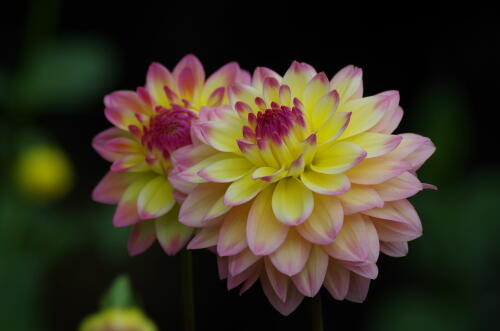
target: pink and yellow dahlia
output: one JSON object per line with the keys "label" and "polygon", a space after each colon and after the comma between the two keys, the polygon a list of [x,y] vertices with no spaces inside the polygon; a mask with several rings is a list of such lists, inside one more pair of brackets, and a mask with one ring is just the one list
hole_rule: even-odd
{"label": "pink and yellow dahlia", "polygon": [[[248,83],[251,79],[247,72],[240,70],[238,64],[233,62],[225,65],[205,80],[205,72],[199,60],[194,55],[186,55],[176,66],[172,73],[160,64],[154,63],[150,66],[147,74],[145,87],[140,87],[135,91],[115,91],[104,98],[106,118],[115,126],[97,135],[93,141],[93,147],[104,158],[112,163],[110,170],[93,191],[93,199],[103,203],[118,204],[113,220],[116,227],[133,226],[133,230],[129,238],[128,248],[131,255],[139,254],[149,248],[157,238],[166,254],[175,254],[182,248],[192,235],[192,229],[178,222],[178,210],[175,203],[183,200],[185,191],[189,189],[190,183],[184,183],[176,179],[170,156],[176,149],[192,143],[191,122],[198,117],[198,111],[203,106],[217,107],[228,103],[227,87],[235,82]],[[177,181],[177,189],[174,189],[170,181]]]}
{"label": "pink and yellow dahlia", "polygon": [[330,80],[308,64],[294,62],[283,77],[268,68],[256,68],[251,85],[235,84],[229,88],[230,106],[202,107],[198,120],[193,121],[193,132],[197,137],[196,142],[176,150],[172,155],[178,177],[197,185],[188,195],[180,208],[179,221],[187,226],[200,228],[187,248],[213,248],[218,253],[221,278],[228,278],[229,289],[244,283],[243,292],[259,279],[265,294],[273,306],[284,315],[292,312],[305,296],[314,297],[323,285],[338,300],[364,301],[371,279],[377,278],[378,270],[376,264],[380,251],[391,256],[404,256],[408,249],[407,242],[421,236],[422,228],[418,215],[407,199],[425,187],[416,176],[416,171],[436,149],[429,139],[415,134],[392,134],[403,116],[398,91],[389,91],[363,98],[362,70],[351,65],[343,69]]}

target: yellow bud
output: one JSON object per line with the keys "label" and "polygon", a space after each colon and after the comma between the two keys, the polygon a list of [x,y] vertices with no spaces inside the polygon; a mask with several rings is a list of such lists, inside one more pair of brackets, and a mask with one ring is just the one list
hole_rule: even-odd
{"label": "yellow bud", "polygon": [[114,308],[110,308],[92,315],[83,320],[78,331],[157,331],[157,328],[154,323],[150,320],[139,310],[135,308],[128,308],[124,309]]}

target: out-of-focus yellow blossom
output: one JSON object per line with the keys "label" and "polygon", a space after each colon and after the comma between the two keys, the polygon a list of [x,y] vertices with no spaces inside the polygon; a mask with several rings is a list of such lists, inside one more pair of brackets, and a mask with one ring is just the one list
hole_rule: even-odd
{"label": "out-of-focus yellow blossom", "polygon": [[56,146],[45,144],[39,144],[30,147],[22,152],[17,161],[15,168],[17,186],[24,194],[34,199],[47,202],[56,200],[62,197],[69,192],[73,184],[73,171],[72,166],[65,153]]}
{"label": "out-of-focus yellow blossom", "polygon": [[158,330],[154,323],[145,316],[142,311],[141,311],[136,308],[125,308],[127,309],[110,308],[92,315],[84,319],[80,326],[79,331],[156,331]]}

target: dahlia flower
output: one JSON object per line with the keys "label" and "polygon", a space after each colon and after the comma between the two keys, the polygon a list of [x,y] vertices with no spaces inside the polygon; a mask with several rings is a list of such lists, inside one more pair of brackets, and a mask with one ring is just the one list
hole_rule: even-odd
{"label": "dahlia flower", "polygon": [[115,126],[98,134],[93,141],[93,147],[102,157],[112,163],[110,170],[93,191],[93,199],[101,203],[118,204],[113,220],[116,227],[134,226],[128,243],[129,254],[135,255],[145,251],[157,239],[167,254],[175,254],[183,247],[192,234],[192,229],[178,222],[178,209],[175,202],[181,202],[190,183],[177,183],[178,189],[174,189],[170,182],[176,180],[174,176],[170,177],[173,169],[170,156],[178,148],[192,143],[191,130],[191,120],[198,118],[198,110],[203,106],[219,106],[228,103],[227,87],[236,82],[249,83],[250,75],[239,68],[238,64],[233,62],[225,65],[205,80],[205,72],[199,60],[194,55],[188,55],[179,62],[172,73],[158,63],[151,64],[147,74],[145,87],[140,87],[135,91],[115,91],[104,98],[106,118]]}
{"label": "dahlia flower", "polygon": [[256,68],[250,85],[236,83],[229,88],[230,105],[202,108],[198,119],[193,122],[193,132],[197,137],[196,142],[176,150],[172,155],[177,177],[197,185],[188,195],[181,207],[179,217],[182,224],[199,229],[188,245],[189,249],[210,248],[218,253],[220,276],[228,279],[228,289],[242,284],[243,292],[259,279],[266,296],[276,309],[286,315],[293,311],[305,296],[314,297],[323,284],[335,299],[362,302],[366,297],[370,281],[378,276],[377,263],[379,251],[391,256],[404,256],[408,249],[407,242],[421,236],[422,228],[418,215],[407,199],[425,187],[416,176],[416,171],[436,149],[429,139],[415,134],[392,134],[403,116],[398,91],[388,91],[363,98],[362,70],[353,66],[345,67],[330,80],[308,64],[294,62],[283,77],[268,68]]}

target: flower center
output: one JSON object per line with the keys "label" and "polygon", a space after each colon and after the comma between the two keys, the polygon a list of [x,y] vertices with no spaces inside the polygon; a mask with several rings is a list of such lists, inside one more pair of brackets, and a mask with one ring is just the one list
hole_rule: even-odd
{"label": "flower center", "polygon": [[149,125],[145,126],[143,130],[142,144],[151,151],[157,149],[163,153],[164,158],[168,159],[171,153],[181,147],[192,143],[190,133],[191,121],[197,117],[193,112],[187,109],[175,106],[171,109],[167,109],[163,108],[158,110],[158,113],[152,116],[149,121]]}
{"label": "flower center", "polygon": [[292,133],[296,134],[295,129],[298,128],[303,129],[305,126],[304,118],[301,110],[295,107],[291,108],[286,106],[281,106],[274,102],[271,103],[271,107],[257,113],[257,116],[253,113],[248,113],[248,122],[250,126],[245,126],[243,129],[243,134],[247,139],[252,138],[256,140],[265,139],[270,139],[278,144],[282,144],[287,137]]}

